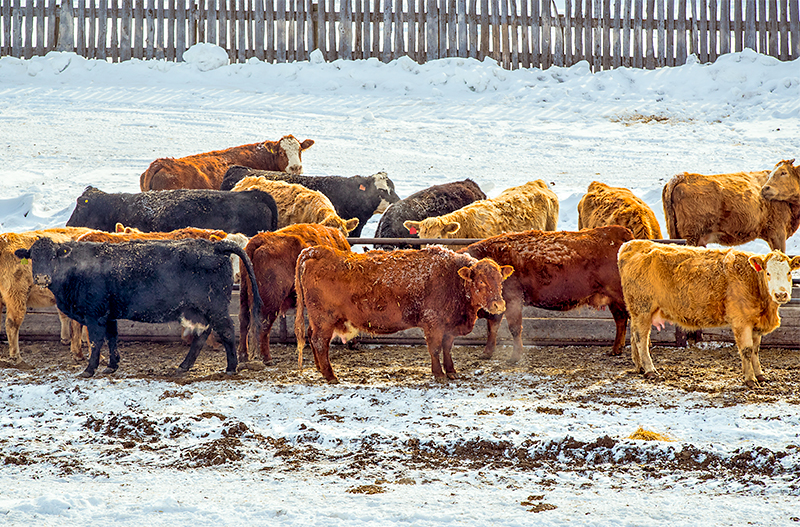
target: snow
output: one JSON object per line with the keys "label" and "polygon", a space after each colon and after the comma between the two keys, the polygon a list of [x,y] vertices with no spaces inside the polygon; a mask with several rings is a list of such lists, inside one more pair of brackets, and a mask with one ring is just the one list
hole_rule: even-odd
{"label": "snow", "polygon": [[[405,388],[351,384],[265,385],[254,382],[201,382],[184,389],[162,381],[100,378],[85,380],[52,374],[46,384],[29,384],[26,371],[4,370],[0,372],[0,515],[5,525],[211,524],[300,525],[639,525],[793,525],[800,514],[797,479],[800,456],[800,414],[791,403],[708,404],[713,395],[655,387],[634,377],[585,388],[601,401],[567,406],[552,379],[478,372],[497,386],[489,393],[466,382]],[[57,52],[28,60],[0,57],[0,149],[0,231],[20,231],[64,225],[81,190],[90,184],[110,192],[137,192],[139,175],[157,157],[186,155],[291,135],[317,142],[303,157],[305,174],[367,175],[386,170],[401,198],[428,186],[470,177],[490,196],[533,179],[544,178],[560,198],[559,229],[577,229],[576,204],[592,180],[630,188],[654,209],[664,229],[660,189],[672,175],[685,171],[707,173],[767,169],[800,151],[800,60],[785,63],[750,51],[725,55],[710,65],[691,60],[684,66],[647,71],[624,68],[592,74],[584,61],[572,67],[506,71],[491,60],[444,59],[421,65],[403,57],[386,65],[376,60],[326,62],[316,51],[309,62],[231,64],[215,45],[197,45],[186,53],[186,63],[132,60],[118,65]],[[511,459],[510,466],[454,462],[452,470],[392,465],[392,458],[420,444],[425,452],[453,453],[473,441],[484,441],[542,461],[524,470]],[[678,458],[686,450],[729,467],[744,451],[752,478],[699,478],[689,471],[643,471]],[[246,427],[245,460],[218,466],[193,466],[191,453],[241,423]],[[126,424],[153,441],[154,449],[124,449],[114,437]],[[274,452],[281,441],[294,450],[315,452],[321,459],[294,468]],[[676,442],[643,443],[627,439],[639,426],[673,437]],[[591,470],[604,459],[635,458],[620,470]],[[377,482],[386,492],[366,495],[347,491]],[[619,392],[639,399],[639,407],[612,404]],[[51,462],[30,465],[8,461],[34,454]],[[599,444],[592,450],[570,448],[570,441]],[[555,505],[536,514],[522,503]],[[787,253],[800,254],[796,235],[788,241]],[[764,253],[767,244],[757,240],[745,248]],[[356,454],[375,461],[353,469]],[[774,466],[762,449],[783,455]],[[373,234],[378,216],[369,221],[363,236]],[[781,465],[783,474],[758,469]],[[541,406],[563,411],[542,414]]]}

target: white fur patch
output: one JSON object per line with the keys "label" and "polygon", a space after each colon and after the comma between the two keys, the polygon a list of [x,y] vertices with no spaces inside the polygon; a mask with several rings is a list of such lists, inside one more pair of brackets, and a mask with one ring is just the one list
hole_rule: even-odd
{"label": "white fur patch", "polygon": [[300,142],[295,138],[291,139],[287,138],[280,139],[279,145],[287,155],[288,161],[286,172],[293,174],[302,174],[302,165],[300,155]]}
{"label": "white fur patch", "polygon": [[776,258],[769,258],[766,263],[766,276],[767,288],[773,300],[779,303],[785,303],[791,298],[792,284],[792,279],[788,262],[784,260]]}
{"label": "white fur patch", "polygon": [[389,182],[388,174],[385,172],[379,172],[371,176],[373,178],[375,185],[378,189],[384,190],[391,194],[392,190],[389,185],[388,180]]}
{"label": "white fur patch", "polygon": [[190,321],[182,316],[180,320],[181,325],[185,328],[189,330],[196,335],[200,334],[207,330],[209,326],[207,324],[203,324]]}

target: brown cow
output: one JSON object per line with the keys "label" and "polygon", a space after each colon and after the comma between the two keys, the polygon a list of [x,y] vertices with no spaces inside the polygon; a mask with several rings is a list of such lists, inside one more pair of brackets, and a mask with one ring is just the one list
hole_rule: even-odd
{"label": "brown cow", "polygon": [[594,181],[589,185],[587,193],[581,199],[578,205],[578,229],[594,228],[612,225],[620,225],[629,229],[637,239],[662,239],[662,234],[654,212],[646,203],[626,188],[613,187],[600,182]]}
{"label": "brown cow", "polygon": [[[477,258],[490,258],[501,265],[513,266],[515,272],[503,285],[503,297],[506,304],[505,314],[514,342],[514,349],[510,360],[516,362],[522,357],[522,310],[524,304],[559,312],[585,306],[600,308],[607,305],[614,318],[616,326],[616,336],[610,355],[620,355],[625,344],[626,327],[628,320],[617,263],[617,252],[624,242],[633,239],[629,229],[618,226],[609,226],[575,232],[547,232],[536,230],[498,235],[472,244],[461,250]],[[497,333],[504,313],[492,315],[481,314],[488,320],[488,332],[484,358],[491,358],[495,350]]]}
{"label": "brown cow", "polygon": [[[17,233],[0,234],[0,311],[4,303],[6,308],[6,333],[9,343],[9,356],[12,362],[21,362],[19,347],[19,330],[26,314],[27,307],[47,307],[55,305],[55,298],[48,289],[34,285],[30,263],[21,263],[14,253],[18,249],[29,249],[39,237],[48,237],[57,242],[71,241],[92,230],[91,229],[79,227],[67,227]],[[71,352],[75,360],[82,360],[80,324],[73,322],[59,311],[62,344],[70,344]]]}
{"label": "brown cow", "polygon": [[303,173],[301,157],[302,152],[313,145],[314,141],[310,139],[301,142],[290,134],[279,140],[243,145],[222,150],[198,154],[180,158],[161,158],[154,161],[140,177],[140,191],[179,189],[219,189],[227,169],[233,165],[241,165],[260,170],[267,170],[299,174]]}
{"label": "brown cow", "polygon": [[552,231],[556,229],[559,212],[558,198],[542,179],[507,189],[495,198],[476,201],[450,213],[417,221],[406,220],[403,224],[409,231],[416,230],[420,238],[472,238],[481,239],[507,232],[518,232],[534,229]]}
{"label": "brown cow", "polygon": [[759,238],[766,241],[771,249],[786,250],[786,240],[795,233],[800,225],[800,171],[793,163],[794,159],[778,163],[772,172],[745,172],[707,176],[687,173],[673,177],[663,188],[662,197],[668,232],[671,238],[685,238],[688,244],[704,246],[709,243],[717,243],[723,245],[739,245]]}
{"label": "brown cow", "polygon": [[[295,307],[296,302],[294,285],[295,265],[300,252],[307,247],[322,245],[332,247],[344,251],[350,251],[350,246],[343,234],[337,229],[315,224],[295,224],[283,228],[275,232],[261,232],[249,240],[245,250],[253,265],[262,302],[261,315],[264,321],[259,337],[262,362],[271,365],[271,356],[269,342],[269,333],[276,318],[287,310]],[[240,335],[248,335],[250,323],[251,286],[246,274],[242,280],[240,290]],[[247,351],[248,347],[245,339],[241,337],[238,349],[239,361],[244,363],[249,360]]]}
{"label": "brown cow", "polygon": [[339,229],[345,236],[356,228],[359,222],[357,218],[346,220],[339,217],[331,201],[321,192],[311,190],[301,185],[289,183],[282,181],[275,181],[259,176],[247,176],[242,179],[231,189],[235,192],[256,189],[269,193],[275,201],[278,211],[278,228],[282,228],[292,224],[305,223],[314,223]]}
{"label": "brown cow", "polygon": [[639,372],[651,379],[657,375],[650,356],[650,325],[662,328],[665,320],[689,329],[731,326],[742,363],[745,383],[750,387],[765,380],[760,364],[759,353],[762,336],[771,332],[780,326],[778,307],[790,300],[792,284],[791,270],[800,268],[800,257],[789,258],[777,249],[763,256],[733,249],[722,250],[660,244],[643,240],[634,240],[624,244],[619,252],[618,262],[625,300],[631,319],[631,343],[632,359]]}
{"label": "brown cow", "polygon": [[[506,307],[502,297],[502,283],[514,270],[508,266],[501,267],[490,259],[478,260],[466,254],[458,254],[438,246],[418,250],[372,251],[365,253],[346,252],[331,248],[318,246],[302,250],[297,262],[295,281],[297,296],[297,311],[295,322],[299,361],[302,368],[302,352],[305,342],[304,307],[308,312],[311,345],[317,368],[328,382],[337,382],[328,357],[329,344],[333,335],[340,335],[345,342],[358,334],[359,330],[374,334],[388,334],[417,326],[423,329],[431,360],[433,375],[439,380],[458,378],[450,354],[455,336],[468,334],[473,328],[479,308],[494,314],[502,312]],[[440,351],[444,357],[444,373],[439,358]]]}

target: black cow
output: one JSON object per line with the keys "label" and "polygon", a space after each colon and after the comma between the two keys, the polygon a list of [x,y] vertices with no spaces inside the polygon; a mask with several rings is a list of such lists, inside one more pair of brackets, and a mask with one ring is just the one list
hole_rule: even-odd
{"label": "black cow", "polygon": [[146,232],[166,232],[187,227],[216,229],[231,233],[240,233],[250,237],[262,231],[274,231],[277,227],[278,214],[274,199],[267,193],[257,190],[235,193],[212,190],[192,190],[188,189],[153,191],[138,193],[106,193],[89,185],[77,200],[77,204],[66,226],[79,226],[113,232],[117,223]]}
{"label": "black cow", "polygon": [[[378,224],[375,238],[418,238],[416,233],[412,234],[403,224],[406,220],[420,221],[430,217],[440,216],[457,210],[475,201],[488,198],[475,182],[470,179],[438,185],[421,190],[393,204],[385,211]],[[396,247],[391,245],[375,245],[379,249],[390,250]],[[411,245],[401,245],[396,248],[411,248]]]}
{"label": "black cow", "polygon": [[389,205],[401,199],[396,193],[394,185],[385,172],[380,172],[368,177],[356,176],[349,177],[335,176],[308,176],[258,170],[236,165],[229,168],[220,187],[221,190],[230,190],[243,178],[249,176],[257,176],[272,180],[278,180],[300,185],[324,194],[331,202],[340,218],[359,218],[359,225],[348,235],[352,237],[360,237],[363,228],[372,215],[383,213]]}
{"label": "black cow", "polygon": [[[109,341],[109,363],[103,374],[113,373],[118,367],[120,358],[117,349],[117,319],[151,323],[179,321],[197,334],[177,372],[184,373],[191,368],[211,331],[216,332],[225,349],[227,360],[226,374],[234,374],[237,367],[234,327],[228,311],[233,283],[230,255],[235,254],[243,260],[252,288],[258,288],[252,265],[245,252],[233,242],[196,239],[110,243],[76,242],[56,243],[48,238],[39,238],[30,248],[14,251],[19,259],[31,259],[34,282],[49,289],[54,294],[58,308],[69,317],[87,327],[91,353],[88,365],[81,376],[90,378],[99,366],[100,351],[104,341]],[[252,297],[259,305],[253,308],[251,320],[260,324],[260,294],[253,293]],[[254,333],[253,342],[257,342],[258,333]]]}

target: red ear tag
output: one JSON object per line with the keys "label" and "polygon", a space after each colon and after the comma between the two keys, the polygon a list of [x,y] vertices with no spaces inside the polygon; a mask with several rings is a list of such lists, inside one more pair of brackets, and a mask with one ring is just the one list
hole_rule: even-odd
{"label": "red ear tag", "polygon": [[418,233],[417,229],[413,227],[412,226],[409,230],[410,234],[415,235]]}
{"label": "red ear tag", "polygon": [[758,263],[754,263],[754,267],[757,272],[759,272],[763,269],[762,268]]}
{"label": "red ear tag", "polygon": [[359,188],[361,191],[365,191],[366,189],[364,185],[360,185]]}

